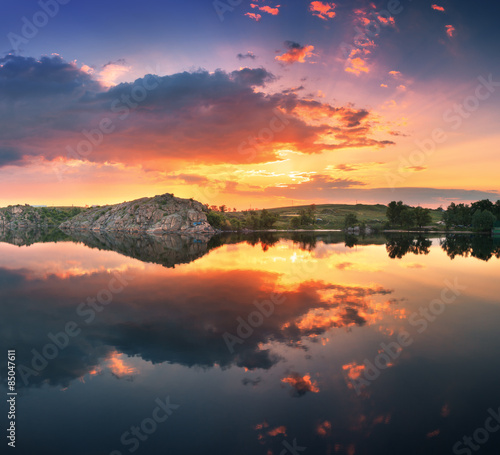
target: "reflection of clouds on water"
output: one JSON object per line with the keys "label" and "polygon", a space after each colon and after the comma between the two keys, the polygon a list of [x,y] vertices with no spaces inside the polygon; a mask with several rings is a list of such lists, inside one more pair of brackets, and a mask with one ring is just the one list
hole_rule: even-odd
{"label": "reflection of clouds on water", "polygon": [[292,372],[286,377],[281,380],[282,382],[288,384],[292,387],[291,395],[295,397],[300,397],[304,395],[308,392],[314,393],[318,393],[320,390],[318,386],[316,381],[311,380],[311,374],[306,374],[303,376],[296,372]]}
{"label": "reflection of clouds on water", "polygon": [[84,376],[114,358],[117,377],[122,375],[117,355],[138,356],[153,363],[169,362],[189,366],[212,367],[217,364],[224,368],[235,365],[249,369],[268,369],[281,360],[266,343],[270,341],[299,346],[304,336],[313,341],[330,329],[365,324],[372,316],[375,303],[371,297],[388,295],[393,291],[377,286],[367,287],[334,285],[320,281],[309,281],[281,290],[284,301],[232,355],[228,350],[221,336],[226,332],[235,330],[238,317],[245,317],[255,309],[253,302],[268,299],[270,290],[282,288],[278,283],[281,274],[261,271],[236,270],[228,271],[209,271],[175,274],[163,268],[146,274],[141,271],[129,271],[133,278],[132,282],[88,324],[74,310],[87,296],[95,295],[106,287],[112,275],[104,271],[85,276],[61,276],[54,274],[43,280],[30,278],[30,270],[0,270],[0,281],[7,284],[1,288],[2,300],[2,321],[9,321],[9,327],[16,327],[15,331],[2,327],[4,347],[16,345],[21,358],[31,360],[31,349],[41,350],[48,341],[47,334],[60,332],[68,321],[75,321],[82,330],[39,375],[29,379],[34,384],[46,383],[67,386],[72,379]]}

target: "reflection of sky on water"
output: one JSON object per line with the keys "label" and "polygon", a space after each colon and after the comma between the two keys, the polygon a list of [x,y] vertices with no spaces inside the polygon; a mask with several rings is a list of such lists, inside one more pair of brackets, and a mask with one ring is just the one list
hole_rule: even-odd
{"label": "reflection of sky on water", "polygon": [[[408,254],[399,259],[390,259],[385,245],[360,245],[347,249],[343,243],[317,242],[314,248],[305,248],[287,239],[265,248],[244,243],[223,245],[190,263],[168,268],[71,243],[39,244],[21,248],[0,243],[1,322],[2,350],[16,348],[19,364],[30,365],[33,348],[41,353],[50,333],[59,333],[70,320],[82,330],[39,375],[30,377],[28,387],[20,387],[18,412],[30,438],[19,432],[19,453],[37,453],[36,448],[49,443],[53,453],[108,454],[114,449],[129,453],[120,443],[122,433],[151,415],[157,397],[168,397],[181,407],[138,449],[136,453],[282,453],[284,440],[307,448],[306,453],[370,454],[375,453],[451,453],[453,443],[482,424],[490,407],[497,409],[500,404],[497,329],[500,318],[497,280],[500,261],[457,256],[451,261],[435,239],[427,254]],[[350,385],[362,372],[363,361],[375,359],[383,342],[394,341],[403,330],[411,334],[413,341],[358,396]],[[456,281],[466,288],[422,334],[410,322],[411,315],[441,295],[445,280]],[[268,301],[275,292],[283,302],[231,353],[224,342],[223,333],[237,334],[238,316],[246,320],[256,309],[255,302]],[[115,274],[126,277],[129,283],[89,322],[76,312],[79,305],[108,287]],[[495,447],[494,434],[482,454]]]}

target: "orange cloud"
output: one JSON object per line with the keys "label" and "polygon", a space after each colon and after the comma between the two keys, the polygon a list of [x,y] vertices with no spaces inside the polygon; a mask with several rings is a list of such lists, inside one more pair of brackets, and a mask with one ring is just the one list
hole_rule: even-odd
{"label": "orange cloud", "polygon": [[108,366],[111,371],[115,376],[120,377],[131,375],[137,373],[137,369],[133,367],[126,364],[122,357],[123,354],[119,354],[117,351],[113,351],[108,359]]}
{"label": "orange cloud", "polygon": [[359,364],[359,365],[355,362],[351,362],[353,363],[347,364],[342,366],[342,369],[347,372],[346,373],[347,377],[352,381],[356,381],[361,375],[361,374],[364,370],[366,368],[364,364]]}
{"label": "orange cloud", "polygon": [[395,26],[395,21],[394,17],[390,16],[391,17],[385,17],[380,14],[376,13],[378,21],[383,25],[385,26],[392,25],[390,26]]}
{"label": "orange cloud", "polygon": [[282,382],[290,384],[294,390],[292,395],[299,397],[305,395],[307,392],[318,393],[319,389],[315,381],[311,381],[311,377],[308,373],[302,377],[297,373],[291,373],[291,375],[282,379]]}
{"label": "orange cloud", "polygon": [[388,88],[388,85],[387,84],[383,84],[383,82],[380,86],[380,87],[387,88]]}
{"label": "orange cloud", "polygon": [[443,12],[445,12],[445,11],[444,7],[440,6],[436,4],[431,5],[432,9]]}
{"label": "orange cloud", "polygon": [[267,434],[274,437],[280,434],[284,434],[282,435],[286,436],[286,427],[284,426],[280,426],[268,431],[268,433]]}
{"label": "orange cloud", "polygon": [[252,4],[249,5],[253,8],[256,8],[262,11],[272,15],[278,15],[279,13],[279,9],[281,6],[282,5],[277,5],[274,8],[266,5],[267,6],[261,6],[252,3]]}
{"label": "orange cloud", "polygon": [[336,4],[332,2],[332,3],[323,2],[319,1],[312,1],[309,8],[312,13],[316,16],[324,20],[333,18],[337,15],[334,10],[336,6]]}
{"label": "orange cloud", "polygon": [[329,421],[325,420],[325,421],[319,424],[318,425],[316,429],[316,433],[321,436],[325,437],[329,435],[332,427],[331,423]]}
{"label": "orange cloud", "polygon": [[400,77],[401,76],[401,72],[397,71],[393,71],[395,70],[391,71],[388,74],[396,78]]}
{"label": "orange cloud", "polygon": [[263,17],[259,14],[256,14],[248,12],[244,14],[254,20],[258,22]]}
{"label": "orange cloud", "polygon": [[455,28],[453,25],[446,25],[445,28],[446,28],[446,32],[447,34],[450,38],[454,36]]}
{"label": "orange cloud", "polygon": [[349,59],[345,68],[345,71],[348,72],[352,73],[356,75],[360,75],[362,73],[369,73],[369,69],[367,65],[366,61],[359,57],[354,57],[356,58]]}
{"label": "orange cloud", "polygon": [[291,64],[297,62],[304,63],[306,58],[313,55],[314,46],[311,45],[303,46],[298,43],[290,41],[286,41],[285,44],[289,50],[283,54],[275,57],[275,59],[282,62],[287,64]]}

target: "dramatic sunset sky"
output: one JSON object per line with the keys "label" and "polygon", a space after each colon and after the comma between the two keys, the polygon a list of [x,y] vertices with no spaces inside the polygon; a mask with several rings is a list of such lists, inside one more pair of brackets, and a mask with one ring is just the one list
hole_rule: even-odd
{"label": "dramatic sunset sky", "polygon": [[499,6],[496,1],[422,0],[357,1],[255,0],[121,1],[70,0],[26,1],[4,0],[2,9],[0,75],[0,206],[18,203],[57,205],[109,204],[167,192],[206,203],[248,209],[307,203],[347,202],[386,203],[394,199],[434,207],[456,201],[500,198],[498,173],[500,166],[500,47]]}

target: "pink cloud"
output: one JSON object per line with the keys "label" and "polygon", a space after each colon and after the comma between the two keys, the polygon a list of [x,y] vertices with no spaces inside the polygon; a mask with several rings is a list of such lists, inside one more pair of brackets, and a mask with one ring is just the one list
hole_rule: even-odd
{"label": "pink cloud", "polygon": [[454,36],[454,32],[456,31],[455,27],[452,25],[447,25],[445,26],[447,35],[451,38]]}
{"label": "pink cloud", "polygon": [[298,62],[304,63],[306,58],[313,55],[314,46],[310,45],[302,46],[300,44],[290,41],[286,41],[285,44],[289,50],[280,56],[276,56],[275,59],[284,63],[290,64]]}
{"label": "pink cloud", "polygon": [[334,10],[336,6],[336,4],[332,2],[332,3],[317,1],[312,1],[310,5],[309,10],[316,16],[324,20],[333,18],[337,15]]}
{"label": "pink cloud", "polygon": [[440,6],[436,4],[431,5],[432,9],[443,12],[445,12],[445,11],[444,7]]}
{"label": "pink cloud", "polygon": [[[275,16],[279,14],[279,8],[282,6],[280,5],[276,5],[276,7],[271,7],[266,5],[264,6],[260,6],[256,4],[252,3],[250,4],[251,8],[256,8],[259,10]],[[249,14],[248,12],[247,15]]]}
{"label": "pink cloud", "polygon": [[244,14],[254,20],[258,22],[263,17],[259,14],[257,14],[248,12]]}
{"label": "pink cloud", "polygon": [[369,68],[366,61],[359,57],[357,57],[349,59],[347,66],[345,67],[345,71],[348,72],[352,73],[356,75],[360,75],[362,73],[369,73]]}

